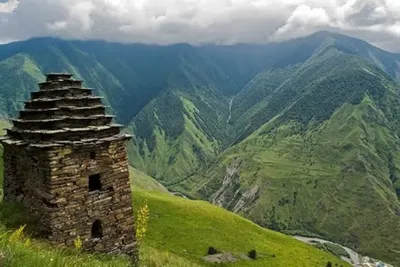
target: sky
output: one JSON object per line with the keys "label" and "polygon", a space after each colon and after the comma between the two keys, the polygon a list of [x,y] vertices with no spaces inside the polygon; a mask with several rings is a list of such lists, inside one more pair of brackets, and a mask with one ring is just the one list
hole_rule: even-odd
{"label": "sky", "polygon": [[18,0],[0,0],[0,43],[42,36],[55,36],[67,39],[99,39],[118,42],[133,42],[167,44],[183,42],[193,44],[215,43],[220,44],[277,42],[308,35],[321,30],[326,30],[338,32],[363,39],[377,46],[390,51],[400,52],[400,0]]}

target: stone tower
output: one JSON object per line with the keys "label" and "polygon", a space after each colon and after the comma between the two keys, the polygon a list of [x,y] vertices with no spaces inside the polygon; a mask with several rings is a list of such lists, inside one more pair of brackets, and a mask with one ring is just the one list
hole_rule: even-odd
{"label": "stone tower", "polygon": [[71,74],[48,74],[45,82],[39,84],[40,90],[31,94],[32,99],[25,102],[25,108],[21,110],[19,118],[13,120],[13,127],[7,130],[7,134],[1,141],[4,147],[4,199],[9,202],[20,201],[38,220],[38,226],[40,233],[54,244],[62,246],[72,246],[75,238],[79,235],[83,243],[83,248],[87,251],[108,253],[119,252],[131,255],[135,258],[137,254],[131,193],[126,151],[126,142],[131,136],[120,133],[120,125],[112,123],[113,116],[106,115],[100,97],[92,96],[92,89],[82,88],[82,81],[73,79]]}

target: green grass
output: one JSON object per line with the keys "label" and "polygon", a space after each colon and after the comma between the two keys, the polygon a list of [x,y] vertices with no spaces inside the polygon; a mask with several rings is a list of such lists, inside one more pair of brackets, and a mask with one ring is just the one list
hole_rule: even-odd
{"label": "green grass", "polygon": [[163,186],[151,177],[144,173],[132,167],[129,167],[130,176],[135,189],[140,189],[150,191],[168,192],[168,190]]}
{"label": "green grass", "polygon": [[148,233],[143,244],[161,251],[166,249],[173,254],[198,264],[204,264],[200,259],[206,255],[208,247],[212,246],[221,251],[231,252],[237,255],[245,254],[252,249],[256,249],[259,257],[256,261],[241,261],[231,266],[324,266],[328,260],[340,265],[347,266],[339,259],[329,254],[325,253],[285,235],[262,228],[251,222],[241,217],[203,201],[192,201],[162,193],[139,191],[134,191],[134,203],[138,206],[146,200],[150,210],[150,219]]}
{"label": "green grass", "polygon": [[[316,266],[320,263],[330,261],[346,266],[343,262],[327,254],[315,250],[310,246],[302,243],[292,238],[279,233],[264,229],[241,217],[203,201],[191,201],[165,193],[165,188],[154,187],[155,179],[131,168],[131,174],[133,178],[134,201],[135,207],[140,207],[146,200],[150,210],[150,219],[148,233],[144,241],[142,249],[142,260],[151,261],[159,258],[163,262],[160,266],[194,266],[205,265],[200,259],[205,255],[209,246],[213,246],[222,251],[231,252],[238,255],[245,254],[252,249],[256,249],[261,259],[254,261],[243,261],[237,264],[231,264],[237,266],[295,266],[296,261],[299,266]],[[149,256],[147,251],[153,251],[165,255],[155,257]]]}
{"label": "green grass", "polygon": [[[236,255],[246,254],[250,249],[256,249],[259,256],[257,260],[241,261],[230,265],[237,266],[323,266],[328,261],[344,266],[348,266],[344,262],[332,255],[279,233],[264,229],[247,220],[229,212],[205,202],[186,200],[166,193],[145,191],[141,189],[134,192],[134,204],[136,208],[146,201],[150,209],[150,218],[148,231],[141,248],[141,266],[207,266],[201,259],[206,253],[209,246],[213,246],[222,251],[232,252]],[[104,266],[124,267],[129,265],[129,259],[122,257],[114,257],[103,255],[95,255],[79,252],[72,249],[57,249],[42,241],[33,239],[28,245],[26,240],[29,236],[21,237],[16,241],[11,241],[10,236],[18,226],[27,223],[30,227],[34,222],[28,222],[23,210],[18,206],[6,204],[1,204],[0,209],[0,265],[5,267],[24,266],[28,267],[45,266],[81,266],[85,267]]]}
{"label": "green grass", "polygon": [[44,80],[44,76],[28,55],[20,53],[0,62],[0,117],[15,116],[19,110],[23,107],[23,101],[28,96],[30,92],[36,89],[37,83]]}
{"label": "green grass", "polygon": [[[134,207],[138,208],[147,201],[150,211],[150,216],[148,232],[144,239],[140,250],[141,266],[156,267],[166,266],[175,267],[185,267],[208,266],[201,259],[206,253],[209,246],[213,246],[222,251],[231,252],[237,255],[245,254],[252,249],[256,249],[259,256],[258,260],[240,261],[229,266],[324,266],[328,260],[343,266],[347,266],[344,262],[332,255],[279,233],[264,229],[241,217],[203,201],[192,201],[170,195],[150,177],[131,168],[132,179],[139,182],[133,185],[134,191],[133,195]],[[34,231],[34,221],[30,221],[21,207],[17,205],[0,204],[0,267],[32,267],[47,266],[62,267],[66,266],[99,267],[107,266],[120,267],[129,266],[129,260],[124,257],[114,257],[103,255],[78,252],[73,249],[58,249],[51,246],[42,240],[30,239],[28,234]],[[11,241],[10,236],[18,227],[27,223],[26,235],[21,237],[16,241]]]}
{"label": "green grass", "polygon": [[[201,259],[206,253],[209,246],[213,246],[223,251],[231,252],[238,255],[245,254],[252,249],[256,249],[260,258],[254,261],[243,261],[230,265],[235,266],[322,266],[328,261],[347,266],[344,262],[330,254],[319,250],[282,234],[264,229],[247,220],[225,210],[202,201],[193,201],[173,196],[167,193],[165,188],[158,183],[151,177],[131,167],[130,172],[133,184],[133,193],[134,207],[137,208],[147,201],[150,211],[150,218],[148,231],[140,249],[141,266],[154,267],[185,267],[208,266]],[[78,252],[73,249],[58,249],[51,246],[42,240],[30,239],[28,234],[34,232],[35,221],[30,221],[23,209],[19,205],[0,204],[0,267],[37,267],[41,266],[62,267],[66,266],[99,267],[107,266],[120,267],[129,266],[129,260],[124,257],[116,257]],[[10,242],[10,236],[19,226],[27,224],[25,237],[21,237],[17,242]],[[26,238],[31,240],[27,246]]]}
{"label": "green grass", "polygon": [[[242,200],[246,204],[236,212],[268,228],[281,231],[294,230],[302,232],[310,232],[355,249],[366,255],[393,263],[397,263],[400,257],[396,248],[400,245],[400,227],[399,220],[400,204],[389,178],[391,171],[394,180],[398,175],[399,158],[397,145],[399,141],[397,135],[393,132],[387,118],[375,102],[366,96],[359,105],[345,104],[334,113],[331,118],[318,127],[305,131],[300,131],[301,125],[293,121],[281,125],[275,128],[273,121],[265,125],[243,142],[230,148],[208,169],[193,177],[184,188],[191,188],[190,195],[212,200],[216,191],[221,188],[226,172],[226,167],[239,160],[242,164],[232,183],[236,187],[233,191],[226,190],[225,198],[220,198],[224,207],[231,209]],[[256,187],[263,193],[250,198],[245,198]],[[386,164],[391,153],[393,158],[391,167]]]}
{"label": "green grass", "polygon": [[335,255],[339,257],[343,256],[349,258],[349,255],[344,248],[338,245],[330,243],[326,243],[323,245],[326,250],[326,251],[330,252]]}
{"label": "green grass", "polygon": [[[32,226],[35,222],[29,222],[20,206],[1,204],[0,209],[0,266],[5,267],[21,267],[19,266],[34,267],[48,266],[55,267],[70,267],[74,266],[91,267],[126,267],[130,266],[130,262],[128,258],[123,256],[112,256],[79,252],[73,249],[56,249],[45,242],[29,238],[29,234],[26,234],[32,232]],[[140,250],[141,258],[141,266],[155,267],[168,266],[178,266],[186,267],[198,265],[186,259],[170,253],[164,250],[159,250],[143,245]],[[10,237],[18,226],[23,224],[27,224],[25,234],[16,241],[11,241]]]}
{"label": "green grass", "polygon": [[10,122],[7,122],[9,121],[2,119],[4,120],[0,119],[0,136],[3,136],[5,133],[5,129],[11,126]]}
{"label": "green grass", "polygon": [[220,151],[224,135],[223,131],[226,125],[228,104],[225,97],[213,88],[193,88],[192,93],[185,89],[176,89],[166,94],[162,94],[148,105],[134,120],[135,121],[125,130],[134,134],[133,141],[128,144],[128,152],[130,163],[136,168],[150,174],[167,187],[184,179],[217,155]]}

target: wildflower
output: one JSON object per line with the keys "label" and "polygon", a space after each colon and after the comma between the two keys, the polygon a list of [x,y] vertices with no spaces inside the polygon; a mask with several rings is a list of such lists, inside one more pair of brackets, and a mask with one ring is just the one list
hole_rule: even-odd
{"label": "wildflower", "polygon": [[79,235],[74,239],[74,246],[77,251],[81,250],[82,246],[82,241]]}
{"label": "wildflower", "polygon": [[23,232],[25,228],[25,225],[24,225],[22,226],[21,226],[11,234],[9,238],[9,242],[14,243],[19,241],[23,239],[24,237],[24,232]]}
{"label": "wildflower", "polygon": [[144,237],[147,231],[149,216],[149,209],[147,203],[147,201],[145,201],[144,205],[141,207],[139,209],[136,216],[136,237],[138,242],[140,242]]}

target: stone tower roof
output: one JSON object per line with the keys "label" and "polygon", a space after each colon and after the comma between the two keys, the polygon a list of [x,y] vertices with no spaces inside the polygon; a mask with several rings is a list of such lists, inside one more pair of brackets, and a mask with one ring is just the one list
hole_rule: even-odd
{"label": "stone tower roof", "polygon": [[83,81],[73,79],[72,74],[66,73],[51,73],[46,75],[46,81],[39,84],[40,91],[31,92],[31,100],[26,101],[24,109],[20,111],[19,117],[12,120],[13,124],[12,128],[7,130],[6,136],[2,138],[1,142],[9,144],[20,145],[25,145],[37,147],[47,147],[71,145],[74,146],[91,145],[115,140],[128,139],[132,136],[120,133],[120,129],[121,125],[112,123],[113,116],[105,114],[106,106],[102,105],[101,97],[92,95],[92,89],[82,87]]}

